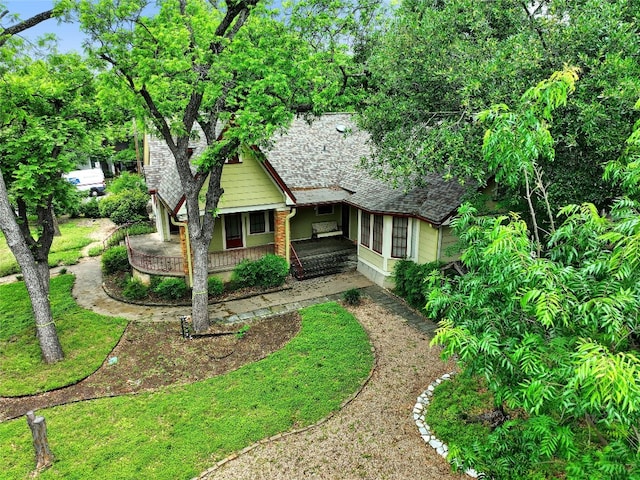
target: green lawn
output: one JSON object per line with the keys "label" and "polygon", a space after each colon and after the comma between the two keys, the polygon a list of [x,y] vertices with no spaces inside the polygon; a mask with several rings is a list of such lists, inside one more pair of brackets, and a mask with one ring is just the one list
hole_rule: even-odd
{"label": "green lawn", "polygon": [[[62,222],[59,224],[61,236],[55,237],[51,249],[48,261],[50,267],[60,265],[72,265],[76,263],[81,256],[81,249],[94,241],[90,239],[90,234],[98,227],[86,226],[80,226],[79,223],[86,223],[86,219],[78,218]],[[4,276],[19,273],[20,269],[13,255],[8,247],[4,237],[0,232],[0,276]]]}
{"label": "green lawn", "polygon": [[[85,402],[39,411],[47,420],[50,444],[57,462],[39,477],[43,479],[189,479],[231,453],[271,435],[314,423],[333,411],[363,383],[374,363],[368,336],[355,318],[338,304],[331,303],[302,309],[302,329],[284,348],[263,359],[225,375],[185,386],[166,388],[155,392]],[[0,456],[3,460],[0,479],[25,478],[33,466],[33,451],[29,430],[24,419],[0,423]]]}
{"label": "green lawn", "polygon": [[39,344],[35,336],[35,326],[30,301],[23,281],[0,286],[0,396],[11,396],[37,393],[73,383],[89,375],[99,367],[120,338],[127,322],[121,318],[108,317],[99,315],[79,307],[75,302],[71,294],[74,278],[71,274],[52,278],[50,293],[51,306],[59,337],[65,356],[64,360],[48,366],[42,362]]}

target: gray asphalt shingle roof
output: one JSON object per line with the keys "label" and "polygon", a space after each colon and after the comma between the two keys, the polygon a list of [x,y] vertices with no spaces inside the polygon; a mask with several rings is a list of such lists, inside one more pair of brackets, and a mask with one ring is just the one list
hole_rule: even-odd
{"label": "gray asphalt shingle roof", "polygon": [[[264,149],[265,155],[271,165],[296,197],[297,205],[346,202],[367,211],[378,213],[401,214],[419,217],[440,225],[451,215],[460,204],[466,189],[456,181],[445,181],[441,176],[431,175],[426,179],[425,186],[411,190],[393,189],[386,183],[374,178],[358,166],[361,159],[371,154],[368,134],[357,128],[350,114],[327,114],[309,123],[301,118],[296,118],[286,133],[273,137],[271,149]],[[183,197],[175,165],[166,145],[162,148],[161,142],[156,140],[150,147],[152,162],[146,169],[148,187],[156,189],[168,206],[177,206]]]}

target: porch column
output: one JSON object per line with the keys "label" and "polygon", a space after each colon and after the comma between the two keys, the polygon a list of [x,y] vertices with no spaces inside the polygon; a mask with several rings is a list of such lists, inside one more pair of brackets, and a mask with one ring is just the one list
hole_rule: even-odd
{"label": "porch column", "polygon": [[190,257],[190,252],[188,251],[188,247],[189,243],[187,238],[188,232],[184,223],[179,223],[179,234],[181,250],[182,261],[183,267],[183,272],[188,286],[190,282],[190,271],[189,267]]}
{"label": "porch column", "polygon": [[275,230],[274,234],[275,248],[275,254],[283,258],[287,259],[287,254],[289,247],[287,243],[286,228],[290,211],[287,209],[285,210],[276,210],[274,218],[275,222]]}

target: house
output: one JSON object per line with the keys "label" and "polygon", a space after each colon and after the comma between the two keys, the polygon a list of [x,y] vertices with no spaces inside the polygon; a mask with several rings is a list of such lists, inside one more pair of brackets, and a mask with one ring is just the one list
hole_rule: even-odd
{"label": "house", "polygon": [[[270,149],[246,148],[224,166],[221,182],[224,192],[219,203],[219,214],[210,248],[210,272],[228,272],[241,258],[253,258],[271,252],[286,258],[300,277],[309,275],[314,263],[300,259],[299,250],[327,245],[341,253],[340,262],[353,258],[358,270],[378,284],[390,287],[394,264],[404,257],[421,263],[448,259],[447,247],[456,241],[448,225],[466,191],[455,181],[448,182],[437,176],[426,178],[425,186],[407,191],[392,188],[359,168],[360,160],[370,153],[367,133],[358,130],[349,114],[327,114],[310,123],[300,118],[295,120],[286,133],[274,137]],[[180,185],[173,159],[165,143],[157,138],[147,137],[145,144],[145,174],[152,198],[159,240],[180,246],[181,267],[159,267],[167,274],[188,275],[186,217]],[[193,140],[193,157],[204,151],[204,140]],[[315,261],[326,266],[333,262],[325,251]],[[152,274],[156,269],[148,264],[139,270]]]}

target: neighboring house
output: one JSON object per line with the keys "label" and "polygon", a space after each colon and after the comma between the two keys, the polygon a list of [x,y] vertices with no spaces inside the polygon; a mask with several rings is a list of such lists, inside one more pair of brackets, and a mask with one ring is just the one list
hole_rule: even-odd
{"label": "neighboring house", "polygon": [[[348,114],[327,114],[309,124],[304,119],[296,119],[285,134],[274,137],[269,150],[244,149],[237,158],[225,164],[221,182],[224,192],[219,204],[218,217],[211,245],[210,271],[230,270],[239,258],[248,257],[272,251],[293,263],[297,262],[296,247],[311,239],[316,245],[327,237],[340,237],[349,240],[356,248],[358,270],[380,285],[390,286],[394,263],[405,258],[421,263],[448,259],[447,248],[455,241],[447,224],[462,201],[465,189],[455,181],[447,182],[435,176],[426,179],[425,186],[408,191],[397,190],[372,177],[359,166],[361,159],[370,154],[367,134],[357,129]],[[162,241],[169,242],[180,236],[183,256],[186,260],[186,218],[180,184],[173,158],[164,141],[148,136],[145,143],[145,174],[152,198],[158,232]],[[205,147],[203,139],[193,143],[193,156],[197,157]]]}

